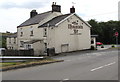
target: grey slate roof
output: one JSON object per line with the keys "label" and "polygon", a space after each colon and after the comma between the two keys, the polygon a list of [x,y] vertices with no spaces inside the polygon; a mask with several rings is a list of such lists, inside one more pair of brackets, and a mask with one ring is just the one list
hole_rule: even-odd
{"label": "grey slate roof", "polygon": [[61,15],[56,17],[45,23],[38,27],[47,27],[49,23],[49,26],[54,26],[58,23],[64,19],[71,14],[64,14],[66,15]]}
{"label": "grey slate roof", "polygon": [[10,35],[7,37],[12,38],[16,38],[17,37],[17,33]]}
{"label": "grey slate roof", "polygon": [[49,12],[42,13],[37,15],[32,18],[30,18],[18,26],[19,27],[26,26],[34,24],[37,24],[48,16],[53,12],[51,11],[47,11]]}

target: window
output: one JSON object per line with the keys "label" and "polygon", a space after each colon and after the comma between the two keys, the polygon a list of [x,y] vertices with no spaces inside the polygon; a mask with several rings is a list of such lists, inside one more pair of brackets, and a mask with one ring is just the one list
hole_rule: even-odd
{"label": "window", "polygon": [[22,37],[23,36],[23,32],[21,32],[20,36]]}
{"label": "window", "polygon": [[33,31],[32,29],[30,36],[33,36]]}
{"label": "window", "polygon": [[44,32],[43,36],[46,37],[47,37],[47,28],[44,28],[44,30],[43,34]]}
{"label": "window", "polygon": [[9,38],[9,44],[11,44],[11,38]]}
{"label": "window", "polygon": [[20,29],[20,37],[24,36],[23,35],[23,32],[21,27]]}
{"label": "window", "polygon": [[31,26],[30,29],[30,36],[33,36],[33,32],[34,34],[33,30],[33,26]]}
{"label": "window", "polygon": [[16,44],[16,38],[14,36],[14,44]]}
{"label": "window", "polygon": [[24,45],[24,41],[20,41],[20,47],[23,47]]}
{"label": "window", "polygon": [[94,40],[92,38],[91,43],[92,44],[94,44]]}
{"label": "window", "polygon": [[45,54],[47,51],[47,43],[44,43],[45,47]]}

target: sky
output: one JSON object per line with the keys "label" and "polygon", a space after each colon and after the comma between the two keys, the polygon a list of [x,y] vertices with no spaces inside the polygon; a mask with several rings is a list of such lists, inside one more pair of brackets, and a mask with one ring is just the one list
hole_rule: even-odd
{"label": "sky", "polygon": [[17,26],[18,26],[26,20],[29,19],[31,10],[35,9],[38,13],[42,13],[48,11],[52,10],[51,9],[52,2],[56,2],[58,4],[56,5],[61,5],[61,12],[64,14],[66,14],[70,12],[70,8],[74,5],[74,6],[76,10],[76,14],[80,16],[83,20],[87,21],[91,19],[94,19],[99,22],[103,21],[104,22],[112,20],[117,21],[118,19],[118,3],[120,0],[0,0],[0,32],[7,32],[5,31],[13,32],[17,32]]}

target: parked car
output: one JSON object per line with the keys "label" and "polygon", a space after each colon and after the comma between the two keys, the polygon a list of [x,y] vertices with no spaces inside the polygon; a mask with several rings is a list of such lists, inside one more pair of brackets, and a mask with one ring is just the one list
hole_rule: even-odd
{"label": "parked car", "polygon": [[0,55],[2,55],[2,50],[5,50],[5,48],[0,48]]}
{"label": "parked car", "polygon": [[99,45],[103,45],[104,44],[100,42],[96,42],[96,45],[101,46]]}

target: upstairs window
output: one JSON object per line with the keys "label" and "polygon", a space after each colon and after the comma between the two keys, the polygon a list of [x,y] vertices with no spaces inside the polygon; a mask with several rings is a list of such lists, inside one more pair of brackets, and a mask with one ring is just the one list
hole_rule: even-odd
{"label": "upstairs window", "polygon": [[43,36],[46,37],[47,37],[47,28],[44,28],[43,32]]}
{"label": "upstairs window", "polygon": [[24,36],[23,35],[23,32],[21,27],[20,29],[20,37]]}
{"label": "upstairs window", "polygon": [[21,32],[20,34],[21,38],[23,36],[23,32]]}
{"label": "upstairs window", "polygon": [[9,44],[11,44],[11,38],[9,38]]}
{"label": "upstairs window", "polygon": [[30,33],[30,36],[33,36],[33,29]]}
{"label": "upstairs window", "polygon": [[33,32],[34,34],[33,30],[33,26],[31,26],[30,29],[30,36],[33,36]]}
{"label": "upstairs window", "polygon": [[16,44],[16,38],[14,38],[14,44]]}

